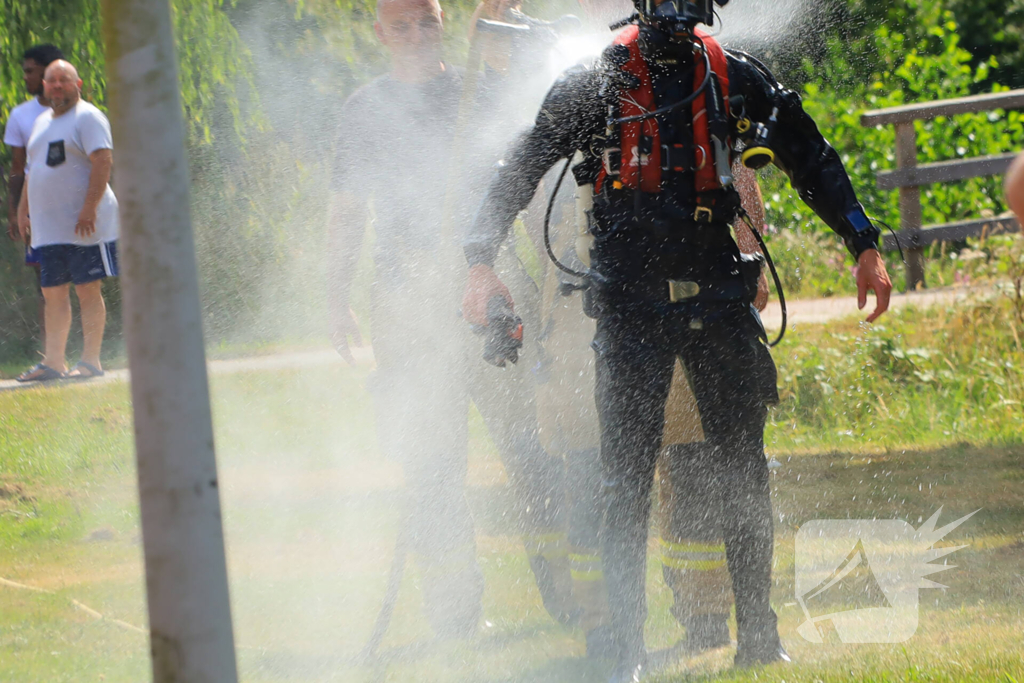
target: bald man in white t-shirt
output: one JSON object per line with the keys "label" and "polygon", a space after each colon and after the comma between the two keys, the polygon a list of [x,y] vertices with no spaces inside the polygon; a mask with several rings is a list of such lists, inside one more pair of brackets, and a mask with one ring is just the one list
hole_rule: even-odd
{"label": "bald man in white t-shirt", "polygon": [[[103,278],[117,275],[116,240],[119,232],[117,202],[108,183],[112,164],[112,139],[108,120],[95,106],[80,99],[81,80],[73,66],[62,59],[47,66],[43,88],[52,108],[39,116],[33,127],[27,150],[29,173],[24,186],[18,217],[22,237],[31,236],[31,245],[39,257],[42,290],[46,301],[46,339],[44,360],[18,377],[20,382],[45,381],[67,377],[82,379],[103,375],[100,354],[106,314],[101,288]],[[65,364],[66,343],[71,321],[70,286],[73,282],[81,309],[84,344],[81,360],[69,374]]]}

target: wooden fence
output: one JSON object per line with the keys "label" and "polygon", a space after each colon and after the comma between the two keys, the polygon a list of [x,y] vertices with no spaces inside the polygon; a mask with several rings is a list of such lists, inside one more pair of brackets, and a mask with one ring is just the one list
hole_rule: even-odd
{"label": "wooden fence", "polygon": [[[947,182],[1004,173],[1015,156],[1015,151],[983,157],[938,162],[918,165],[914,121],[1000,109],[1024,109],[1024,89],[1005,92],[915,104],[865,112],[861,117],[861,124],[866,127],[894,124],[896,133],[896,170],[879,172],[876,180],[878,188],[884,190],[899,189],[900,229],[897,234],[907,260],[906,279],[908,291],[925,284],[924,248],[935,242],[959,240],[975,236],[1019,231],[1019,226],[1013,218],[978,219],[936,225],[922,226],[921,194],[920,187],[927,184]],[[884,249],[896,250],[896,242],[892,235],[885,235]]]}

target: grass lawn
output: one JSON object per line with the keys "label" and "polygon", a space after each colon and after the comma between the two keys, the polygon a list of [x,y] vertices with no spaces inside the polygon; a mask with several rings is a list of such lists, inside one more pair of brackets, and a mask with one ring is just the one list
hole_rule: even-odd
{"label": "grass lawn", "polygon": [[[434,643],[420,611],[416,572],[408,572],[384,649],[390,656],[387,667],[360,667],[354,659],[372,628],[394,542],[402,472],[378,455],[362,369],[331,368],[317,371],[250,373],[213,377],[214,411],[238,657],[244,681],[600,681],[604,666],[583,661],[583,635],[560,628],[544,613],[512,521],[502,514],[509,500],[503,471],[478,417],[472,416],[470,476],[471,498],[480,531],[478,553],[486,576],[485,629],[470,643]],[[777,542],[774,599],[784,641],[797,664],[745,672],[730,670],[731,648],[669,666],[656,680],[943,681],[977,680],[1024,683],[1024,449],[1012,439],[966,438],[962,433],[943,435],[943,425],[912,443],[900,443],[898,431],[882,440],[836,440],[834,429],[818,441],[795,409],[769,426],[769,449],[781,464],[772,474]],[[50,591],[45,593],[0,585],[0,681],[141,681],[150,676],[146,637],[110,620],[146,625],[128,395],[123,384],[101,384],[0,393],[0,577]],[[938,545],[967,544],[945,560],[956,567],[930,577],[949,588],[922,590],[919,631],[906,643],[878,645],[811,644],[796,634],[804,616],[794,597],[794,537],[801,525],[816,519],[902,518],[917,527],[941,506],[940,526],[979,508],[977,514]],[[649,570],[648,646],[667,649],[684,634],[669,615],[670,596],[653,555]],[[796,334],[816,343],[827,331],[807,329]],[[106,615],[101,621],[75,605],[74,600]]]}

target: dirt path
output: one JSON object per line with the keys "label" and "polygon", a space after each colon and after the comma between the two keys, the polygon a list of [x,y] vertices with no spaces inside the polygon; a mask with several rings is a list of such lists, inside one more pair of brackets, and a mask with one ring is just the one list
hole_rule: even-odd
{"label": "dirt path", "polygon": [[[218,375],[261,370],[304,369],[342,364],[342,360],[332,349],[292,352],[227,360],[209,360],[208,368],[211,375]],[[865,317],[874,305],[874,299],[870,298],[864,312],[857,309],[856,297],[845,296],[819,299],[807,299],[788,302],[789,326],[805,324],[819,324],[833,320],[856,316]],[[986,292],[975,289],[945,288],[892,296],[889,310],[897,310],[908,307],[927,307],[952,304],[972,296],[985,296]],[[127,381],[128,370],[108,371],[104,377],[90,380],[50,382],[43,386],[73,387],[106,382]],[[779,329],[782,312],[777,301],[771,301],[763,314],[764,325],[770,330]],[[14,380],[0,380],[0,392],[42,386],[37,384],[21,384]],[[372,349],[368,346],[352,350],[357,362],[368,364],[373,362]]]}
{"label": "dirt path", "polygon": [[[875,306],[874,296],[869,294],[868,303],[863,311],[858,310],[856,296],[848,296],[813,299],[805,299],[787,302],[789,325],[800,324],[821,324],[832,320],[854,317],[866,318]],[[898,310],[908,307],[926,308],[938,305],[948,305],[966,300],[972,297],[985,297],[991,295],[991,290],[984,288],[938,288],[924,291],[893,295],[890,301],[890,311]],[[768,305],[762,316],[765,326],[769,329],[779,329],[781,314],[778,301],[773,299]]]}

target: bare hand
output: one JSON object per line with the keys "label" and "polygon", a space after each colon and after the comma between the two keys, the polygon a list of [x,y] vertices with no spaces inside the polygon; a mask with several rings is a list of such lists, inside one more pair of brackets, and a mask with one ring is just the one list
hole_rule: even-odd
{"label": "bare hand", "polygon": [[31,235],[31,222],[29,216],[27,215],[19,218],[18,225],[19,234],[21,241],[27,245],[30,243]]}
{"label": "bare hand", "polygon": [[13,241],[18,241],[21,239],[20,234],[20,228],[16,216],[9,216],[7,224],[7,236]]}
{"label": "bare hand", "polygon": [[767,304],[769,296],[769,288],[767,278],[767,276],[762,272],[759,277],[757,287],[757,293],[754,302],[754,306],[758,312],[763,312]]}
{"label": "bare hand", "polygon": [[878,251],[874,249],[868,249],[859,255],[857,274],[858,308],[863,309],[867,302],[867,291],[873,291],[876,296],[876,309],[867,317],[866,322],[872,322],[882,315],[888,309],[892,287],[891,281],[882,258]]}
{"label": "bare hand", "polygon": [[505,298],[511,308],[513,304],[512,298],[507,288],[490,267],[482,264],[477,264],[470,269],[462,304],[462,316],[471,324],[483,326],[488,325],[487,312],[488,304],[493,296],[501,296]]}
{"label": "bare hand", "polygon": [[332,344],[341,357],[350,365],[354,365],[355,361],[349,343],[349,336],[351,336],[356,345],[362,346],[363,342],[357,319],[351,308],[345,306],[331,316],[330,336]]}
{"label": "bare hand", "polygon": [[84,208],[78,218],[75,228],[75,234],[84,237],[90,237],[96,232],[96,211],[89,212]]}

